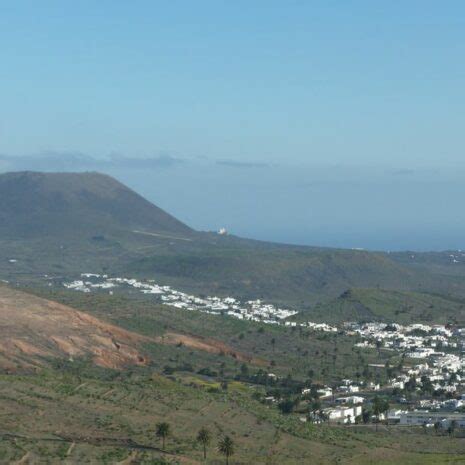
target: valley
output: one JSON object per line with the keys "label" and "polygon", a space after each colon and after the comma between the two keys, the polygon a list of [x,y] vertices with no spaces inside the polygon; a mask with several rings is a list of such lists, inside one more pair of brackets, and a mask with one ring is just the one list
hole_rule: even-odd
{"label": "valley", "polygon": [[[201,424],[208,428],[216,439],[227,433],[234,439],[237,450],[233,463],[300,463],[304,460],[325,464],[338,460],[347,463],[372,463],[382,455],[382,463],[460,463],[463,452],[461,434],[457,429],[452,436],[432,429],[426,434],[421,426],[404,426],[373,420],[366,423],[359,418],[337,420],[336,414],[350,412],[351,406],[338,402],[345,397],[354,396],[363,399],[363,411],[372,411],[374,398],[390,398],[395,389],[411,403],[418,393],[389,384],[404,372],[415,373],[415,364],[384,344],[379,347],[361,343],[379,335],[394,335],[384,331],[384,325],[352,326],[335,333],[283,324],[269,324],[174,307],[154,301],[154,294],[109,293],[108,289],[85,292],[47,286],[30,291],[22,297],[26,302],[31,292],[63,305],[140,336],[146,364],[128,364],[122,371],[99,366],[86,357],[43,358],[44,366],[34,375],[23,367],[0,376],[0,395],[3,413],[7,419],[0,449],[3,458],[13,461],[27,457],[32,462],[41,458],[53,464],[63,460],[74,463],[96,460],[102,463],[118,463],[127,460],[137,463],[201,463],[201,451],[193,440]],[[170,422],[172,432],[165,449],[155,437],[154,426],[161,421]],[[208,451],[209,463],[221,463],[213,445]],[[319,414],[332,416],[330,423],[314,421]],[[385,339],[386,343],[414,329],[399,328],[397,336]],[[185,335],[170,343],[171,334]],[[190,344],[194,337],[205,344]],[[288,399],[292,399],[292,410],[286,408]],[[419,374],[428,365],[420,363]],[[447,395],[436,396],[438,404]],[[221,342],[220,350],[210,350]],[[398,401],[391,401],[392,411]],[[24,421],[32,416],[34,421]]]}
{"label": "valley", "polygon": [[[0,434],[0,461],[11,463],[75,463],[168,464],[223,463],[216,444],[228,436],[236,448],[230,463],[294,464],[463,463],[465,308],[465,276],[460,253],[424,254],[389,253],[296,246],[254,241],[218,233],[194,231],[110,178],[96,174],[53,174],[21,173],[0,177],[1,204],[0,251],[0,416],[4,419]],[[211,437],[206,463],[196,436],[205,427]],[[168,436],[157,436],[160,427],[167,428]]]}
{"label": "valley", "polygon": [[464,148],[465,2],[184,1],[13,1],[0,2],[0,465],[465,465],[465,287]]}

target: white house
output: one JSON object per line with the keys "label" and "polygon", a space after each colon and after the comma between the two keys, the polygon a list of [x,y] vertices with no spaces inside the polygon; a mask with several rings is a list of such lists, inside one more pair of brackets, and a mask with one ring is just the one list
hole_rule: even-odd
{"label": "white house", "polygon": [[324,398],[325,397],[329,397],[333,395],[333,392],[331,388],[327,387],[324,388],[316,390],[320,397]]}
{"label": "white house", "polygon": [[417,426],[439,423],[445,428],[449,427],[452,421],[456,421],[457,427],[465,428],[465,413],[453,413],[435,412],[415,411],[407,412],[400,414],[400,419],[399,424],[409,426]]}
{"label": "white house", "polygon": [[335,402],[339,404],[353,404],[351,405],[361,404],[365,401],[364,397],[358,396],[350,396],[348,397],[341,397],[336,399]]}
{"label": "white house", "polygon": [[352,407],[338,407],[325,409],[324,412],[328,417],[329,421],[335,423],[355,423],[355,418],[360,415],[361,415],[362,411],[362,406],[354,406]]}

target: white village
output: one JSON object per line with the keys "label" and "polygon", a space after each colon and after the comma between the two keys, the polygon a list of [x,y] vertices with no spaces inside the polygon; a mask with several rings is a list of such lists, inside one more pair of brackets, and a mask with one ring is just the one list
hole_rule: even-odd
{"label": "white village", "polygon": [[[301,420],[317,423],[325,421],[342,424],[352,424],[362,417],[367,395],[372,397],[374,392],[390,392],[399,408],[391,409],[389,405],[378,406],[373,420],[408,426],[419,426],[444,429],[465,428],[465,380],[462,373],[465,369],[465,328],[420,324],[402,325],[395,323],[367,322],[346,322],[337,326],[322,323],[308,322],[300,323],[289,320],[297,311],[280,308],[260,300],[241,301],[235,298],[210,296],[202,298],[179,291],[151,280],[143,282],[136,279],[116,277],[92,273],[83,273],[78,280],[62,283],[68,289],[86,293],[104,291],[112,294],[119,288],[131,288],[157,299],[160,303],[188,311],[197,311],[217,315],[225,315],[244,320],[291,327],[305,327],[311,330],[332,333],[340,332],[354,338],[354,346],[361,349],[381,349],[398,353],[412,362],[402,373],[392,378],[384,385],[370,381],[344,379],[338,386],[322,386],[317,393],[319,408]],[[411,403],[403,393],[407,390],[421,393],[421,398]],[[302,399],[310,394],[310,389],[303,389]],[[266,401],[273,404],[276,400],[269,396]],[[268,373],[270,378],[277,377],[272,373]]]}

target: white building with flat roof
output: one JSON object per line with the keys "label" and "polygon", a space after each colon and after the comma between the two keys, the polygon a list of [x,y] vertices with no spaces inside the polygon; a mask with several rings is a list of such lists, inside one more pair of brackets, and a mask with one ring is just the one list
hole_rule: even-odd
{"label": "white building with flat roof", "polygon": [[400,414],[399,424],[406,426],[418,426],[429,425],[437,423],[440,423],[443,428],[448,428],[453,421],[456,421],[456,427],[465,428],[465,413],[452,413],[438,412],[413,411]]}

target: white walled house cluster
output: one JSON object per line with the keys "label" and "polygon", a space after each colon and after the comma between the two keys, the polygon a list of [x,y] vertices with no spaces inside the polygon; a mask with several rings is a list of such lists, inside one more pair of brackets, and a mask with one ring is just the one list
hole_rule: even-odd
{"label": "white walled house cluster", "polygon": [[276,324],[285,319],[296,314],[296,311],[280,308],[260,300],[253,300],[242,302],[232,297],[225,297],[209,296],[202,298],[179,291],[167,286],[161,286],[152,281],[143,282],[138,280],[90,273],[84,273],[79,280],[63,284],[66,288],[87,293],[98,290],[112,289],[127,286],[138,290],[142,293],[155,296],[162,303],[178,308],[191,311],[199,311],[216,315],[223,314],[240,319],[261,322],[269,324]]}

